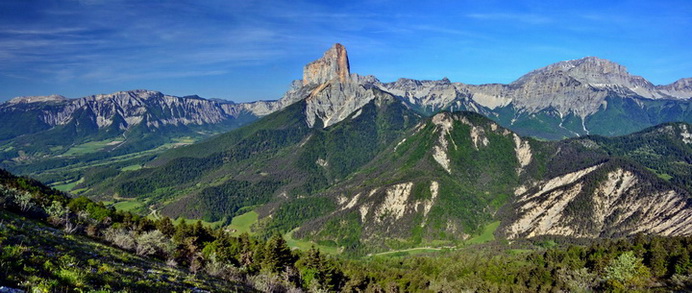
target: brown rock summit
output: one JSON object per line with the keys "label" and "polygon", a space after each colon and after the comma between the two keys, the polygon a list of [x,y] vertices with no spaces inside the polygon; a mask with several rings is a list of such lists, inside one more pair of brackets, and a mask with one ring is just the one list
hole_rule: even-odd
{"label": "brown rock summit", "polygon": [[304,68],[303,79],[303,85],[318,84],[322,84],[337,78],[343,83],[349,79],[350,73],[350,66],[346,50],[344,46],[338,43],[326,51],[323,57],[306,65]]}

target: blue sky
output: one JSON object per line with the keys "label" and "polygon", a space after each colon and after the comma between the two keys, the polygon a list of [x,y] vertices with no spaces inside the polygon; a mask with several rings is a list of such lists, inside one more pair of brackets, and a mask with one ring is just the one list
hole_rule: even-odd
{"label": "blue sky", "polygon": [[440,79],[447,76],[452,81],[472,84],[491,83],[508,83],[530,71],[558,61],[593,56],[609,59],[626,66],[630,73],[643,76],[656,84],[667,84],[684,77],[692,77],[692,0],[673,1],[427,1],[268,1],[62,0],[0,0],[0,101],[17,96],[59,94],[72,98],[131,89],[151,89],[178,96],[196,94],[206,98],[223,98],[239,102],[280,97],[292,80],[301,78],[303,65],[317,58],[335,42],[345,44],[349,54],[352,72],[374,75],[383,81],[393,81],[401,77],[420,79]]}

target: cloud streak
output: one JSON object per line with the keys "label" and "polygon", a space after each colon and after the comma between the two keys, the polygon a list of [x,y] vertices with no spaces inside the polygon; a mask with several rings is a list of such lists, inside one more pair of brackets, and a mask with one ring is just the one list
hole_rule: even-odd
{"label": "cloud streak", "polygon": [[553,18],[548,16],[535,14],[531,13],[472,13],[465,16],[472,19],[488,21],[493,21],[516,22],[534,25],[542,25],[549,24],[554,22]]}

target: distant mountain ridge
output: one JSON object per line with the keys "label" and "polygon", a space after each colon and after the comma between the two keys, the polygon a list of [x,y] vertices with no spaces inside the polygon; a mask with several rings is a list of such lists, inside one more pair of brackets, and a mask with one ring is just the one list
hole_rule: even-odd
{"label": "distant mountain ridge", "polygon": [[245,113],[258,116],[265,115],[276,110],[275,102],[267,102],[261,101],[250,103],[237,104],[218,100],[207,100],[196,96],[178,97],[166,95],[160,92],[145,90],[135,90],[118,92],[111,94],[103,94],[74,99],[67,99],[58,95],[39,97],[17,97],[0,106],[0,112],[23,111],[35,111],[38,119],[49,127],[64,125],[75,119],[74,115],[80,111],[88,111],[91,118],[100,129],[116,123],[118,128],[127,129],[144,121],[148,127],[156,127],[164,125],[216,124],[228,119],[234,119]]}
{"label": "distant mountain ridge", "polygon": [[[442,110],[464,110],[480,113],[521,134],[550,139],[557,139],[589,134],[622,135],[665,122],[680,121],[692,122],[692,79],[684,78],[668,85],[654,85],[642,77],[629,74],[625,67],[611,61],[594,57],[559,62],[533,71],[508,84],[492,84],[474,85],[452,82],[447,78],[437,81],[422,81],[403,78],[391,83],[382,83],[373,76],[363,76],[351,73],[346,49],[340,44],[336,44],[325,53],[323,57],[305,67],[302,81],[295,81],[292,87],[281,100],[294,101],[318,95],[327,95],[327,99],[316,99],[321,102],[305,109],[308,117],[320,117],[325,128],[343,119],[374,98],[357,92],[361,90],[374,87],[395,95],[415,110],[425,115],[431,115]],[[311,118],[308,123],[312,127],[315,119]],[[339,84],[336,91],[330,86]]]}
{"label": "distant mountain ridge", "polygon": [[69,150],[84,144],[102,141],[109,144],[104,147],[105,153],[114,156],[154,149],[181,137],[192,137],[199,139],[244,125],[285,106],[281,101],[260,101],[248,103],[237,103],[221,100],[209,100],[196,96],[177,97],[150,90],[133,90],[113,93],[96,95],[75,99],[67,99],[59,95],[36,97],[18,97],[0,105],[0,121],[5,122],[0,125],[0,145],[5,145],[0,151],[0,160],[6,160],[3,165],[8,168],[21,172],[13,167],[40,162],[57,157],[74,154]]}

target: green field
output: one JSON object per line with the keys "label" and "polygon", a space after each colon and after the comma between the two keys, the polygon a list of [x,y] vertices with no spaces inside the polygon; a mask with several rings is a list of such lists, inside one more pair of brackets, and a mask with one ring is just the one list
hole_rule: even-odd
{"label": "green field", "polygon": [[82,178],[78,179],[80,180],[65,182],[61,182],[52,186],[54,188],[64,192],[68,192],[72,190],[78,184],[84,181],[84,179]]}
{"label": "green field", "polygon": [[63,154],[65,156],[70,156],[79,155],[96,152],[106,147],[106,146],[122,142],[122,140],[104,140],[102,141],[98,141],[88,142],[83,144],[77,145],[72,147]]}
{"label": "green field", "polygon": [[484,227],[483,232],[479,235],[471,238],[465,241],[464,244],[468,245],[485,243],[488,242],[495,240],[495,238],[493,234],[495,230],[499,227],[500,223],[500,221],[496,221],[489,224]]}
{"label": "green field", "polygon": [[[66,166],[49,169],[34,173],[28,175],[39,178],[43,175],[50,176],[52,174],[66,174],[76,172],[83,172],[85,169],[102,166],[108,166],[121,163],[121,171],[129,171],[141,169],[148,156],[151,156],[172,148],[193,143],[198,139],[191,137],[174,138],[169,142],[152,149],[145,150],[96,160],[87,162],[80,162]],[[78,156],[101,151],[110,144],[114,144],[123,141],[119,140],[104,140],[85,143],[72,147],[60,156]],[[75,187],[69,186],[70,182],[58,182],[52,184],[55,186],[61,186],[61,190],[68,191]],[[130,160],[131,162],[123,164],[122,163]]]}
{"label": "green field", "polygon": [[293,234],[297,229],[297,228],[283,235],[286,241],[288,246],[292,249],[308,250],[313,246],[318,249],[322,252],[333,255],[339,254],[339,250],[338,247],[320,245],[313,242],[293,238]]}
{"label": "green field", "polygon": [[[231,235],[237,236],[246,232],[252,235],[253,233],[251,229],[252,225],[258,222],[258,215],[255,211],[251,211],[238,216],[237,216],[232,219],[231,224],[227,226],[227,230],[232,230]],[[293,238],[294,230],[283,235],[286,241],[288,246],[293,249],[308,250],[313,246],[317,248],[321,251],[330,254],[338,254],[338,248],[334,247],[319,245],[313,242]]]}
{"label": "green field", "polygon": [[237,236],[243,233],[253,234],[250,227],[258,221],[258,215],[255,211],[251,211],[244,214],[237,216],[233,218],[231,224],[226,228],[234,232],[230,232],[233,236]]}
{"label": "green field", "polygon": [[122,171],[133,171],[138,170],[142,168],[142,165],[140,164],[136,164],[132,165],[126,166],[120,169]]}
{"label": "green field", "polygon": [[[455,249],[455,247],[447,246],[436,247],[437,245],[441,245],[442,243],[433,244],[429,246],[387,251],[378,253],[370,254],[370,257],[382,256],[391,257],[401,257],[414,255],[428,253],[437,252],[448,249]],[[485,226],[481,234],[464,241],[463,245],[481,244],[495,240],[493,233],[500,226],[500,221],[496,221]]]}
{"label": "green field", "polygon": [[395,250],[378,253],[369,255],[370,256],[377,256],[398,257],[409,256],[414,255],[434,252],[438,252],[444,249],[451,249],[448,247],[439,248],[427,247],[418,247],[414,248],[399,250]]}
{"label": "green field", "polygon": [[143,203],[140,202],[136,200],[126,200],[128,201],[124,201],[118,202],[113,205],[117,210],[128,211],[132,211],[139,208],[143,206]]}

